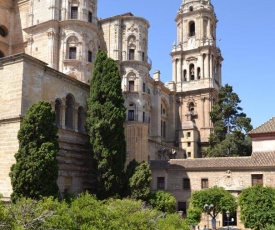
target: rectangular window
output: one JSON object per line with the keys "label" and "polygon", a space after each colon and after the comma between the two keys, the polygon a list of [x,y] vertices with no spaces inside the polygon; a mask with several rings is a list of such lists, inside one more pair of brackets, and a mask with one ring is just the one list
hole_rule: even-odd
{"label": "rectangular window", "polygon": [[191,152],[187,152],[189,153],[187,154],[189,159],[191,156]]}
{"label": "rectangular window", "polygon": [[78,19],[78,7],[71,7],[71,19]]}
{"label": "rectangular window", "polygon": [[209,187],[208,178],[204,178],[202,179],[201,180],[201,188],[203,189],[207,189]]}
{"label": "rectangular window", "polygon": [[184,215],[185,213],[186,215],[187,206],[186,202],[178,202],[178,211],[182,211]]}
{"label": "rectangular window", "polygon": [[144,123],[146,118],[145,117],[145,112],[143,112],[143,121]]}
{"label": "rectangular window", "polygon": [[133,49],[129,49],[129,60],[134,60],[135,54],[135,50]]}
{"label": "rectangular window", "polygon": [[92,52],[90,51],[88,51],[88,62],[92,62]]}
{"label": "rectangular window", "polygon": [[252,186],[257,185],[262,185],[263,187],[263,174],[253,174],[252,176],[251,174],[252,182]]}
{"label": "rectangular window", "polygon": [[188,178],[183,178],[183,189],[186,190],[190,190],[191,186],[190,185],[190,179]]}
{"label": "rectangular window", "polygon": [[189,131],[187,134],[188,139],[190,136],[191,138],[191,133]]}
{"label": "rectangular window", "polygon": [[188,147],[191,147],[191,142],[189,142],[187,143]]}
{"label": "rectangular window", "polygon": [[164,188],[165,190],[165,177],[158,177],[157,180],[157,189],[163,190]]}
{"label": "rectangular window", "polygon": [[143,83],[143,92],[146,92],[146,85],[147,84]]}
{"label": "rectangular window", "polygon": [[145,54],[146,53],[142,52],[142,61],[145,61]]}
{"label": "rectangular window", "polygon": [[69,47],[69,59],[76,59],[76,49],[77,51],[76,47]]}
{"label": "rectangular window", "polygon": [[134,121],[134,110],[129,110],[128,113],[128,121]]}
{"label": "rectangular window", "polygon": [[88,16],[88,22],[92,23],[92,12],[89,11]]}
{"label": "rectangular window", "polygon": [[135,91],[134,86],[134,81],[129,81],[129,90],[130,92],[134,92]]}

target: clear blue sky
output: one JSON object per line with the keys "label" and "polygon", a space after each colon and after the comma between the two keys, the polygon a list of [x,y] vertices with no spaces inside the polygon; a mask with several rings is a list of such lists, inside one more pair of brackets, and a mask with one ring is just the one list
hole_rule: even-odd
{"label": "clear blue sky", "polygon": [[[252,118],[252,124],[255,128],[272,118],[275,114],[275,0],[212,0],[218,20],[217,29],[217,35],[218,45],[221,49],[224,60],[222,69],[223,73],[223,84],[228,83],[239,96],[242,101],[241,106],[248,117]],[[132,12],[136,16],[143,17],[148,20],[150,24],[149,33],[149,55],[153,63],[151,73],[156,70],[161,70],[161,81],[166,82],[172,80],[171,59],[170,54],[172,45],[176,39],[176,25],[174,21],[182,0],[106,0],[98,0],[98,17],[104,18],[128,12]]]}

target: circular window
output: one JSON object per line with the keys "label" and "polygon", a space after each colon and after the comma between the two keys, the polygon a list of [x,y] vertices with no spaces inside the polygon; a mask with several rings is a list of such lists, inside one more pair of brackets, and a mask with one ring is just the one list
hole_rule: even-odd
{"label": "circular window", "polygon": [[6,37],[7,35],[7,31],[5,27],[1,26],[0,27],[0,34],[2,37]]}

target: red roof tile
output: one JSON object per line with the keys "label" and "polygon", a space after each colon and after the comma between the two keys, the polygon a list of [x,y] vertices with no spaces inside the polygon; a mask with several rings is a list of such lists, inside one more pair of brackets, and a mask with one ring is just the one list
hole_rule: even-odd
{"label": "red roof tile", "polygon": [[232,157],[210,158],[184,159],[172,159],[168,161],[159,160],[151,161],[150,164],[152,169],[184,169],[188,170],[199,169],[204,170],[224,168],[250,168],[275,167],[275,151],[273,152],[255,152],[249,157]]}

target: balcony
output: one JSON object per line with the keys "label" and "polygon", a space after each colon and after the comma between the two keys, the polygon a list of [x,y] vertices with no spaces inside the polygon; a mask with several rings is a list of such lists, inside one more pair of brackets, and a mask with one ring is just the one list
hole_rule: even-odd
{"label": "balcony", "polygon": [[88,22],[95,25],[98,25],[98,18],[90,15],[88,11],[88,13],[72,12],[67,12],[64,14],[62,14],[62,19],[61,19],[62,21],[69,20],[76,20],[81,21]]}
{"label": "balcony", "polygon": [[139,92],[139,88],[136,84],[135,86],[130,86],[129,84],[128,88],[125,84],[122,90],[124,94],[125,93],[138,93]]}
{"label": "balcony", "polygon": [[147,56],[146,58],[143,53],[140,52],[136,53],[129,53],[129,55],[127,56],[125,51],[123,52],[122,53],[122,61],[124,62],[128,62],[128,61],[130,62],[135,61],[142,62],[149,66],[150,69],[152,65],[152,60]]}
{"label": "balcony", "polygon": [[136,114],[128,113],[126,119],[126,121],[131,122],[140,122],[149,124],[150,122],[150,117],[146,116],[138,116],[138,114]]}

